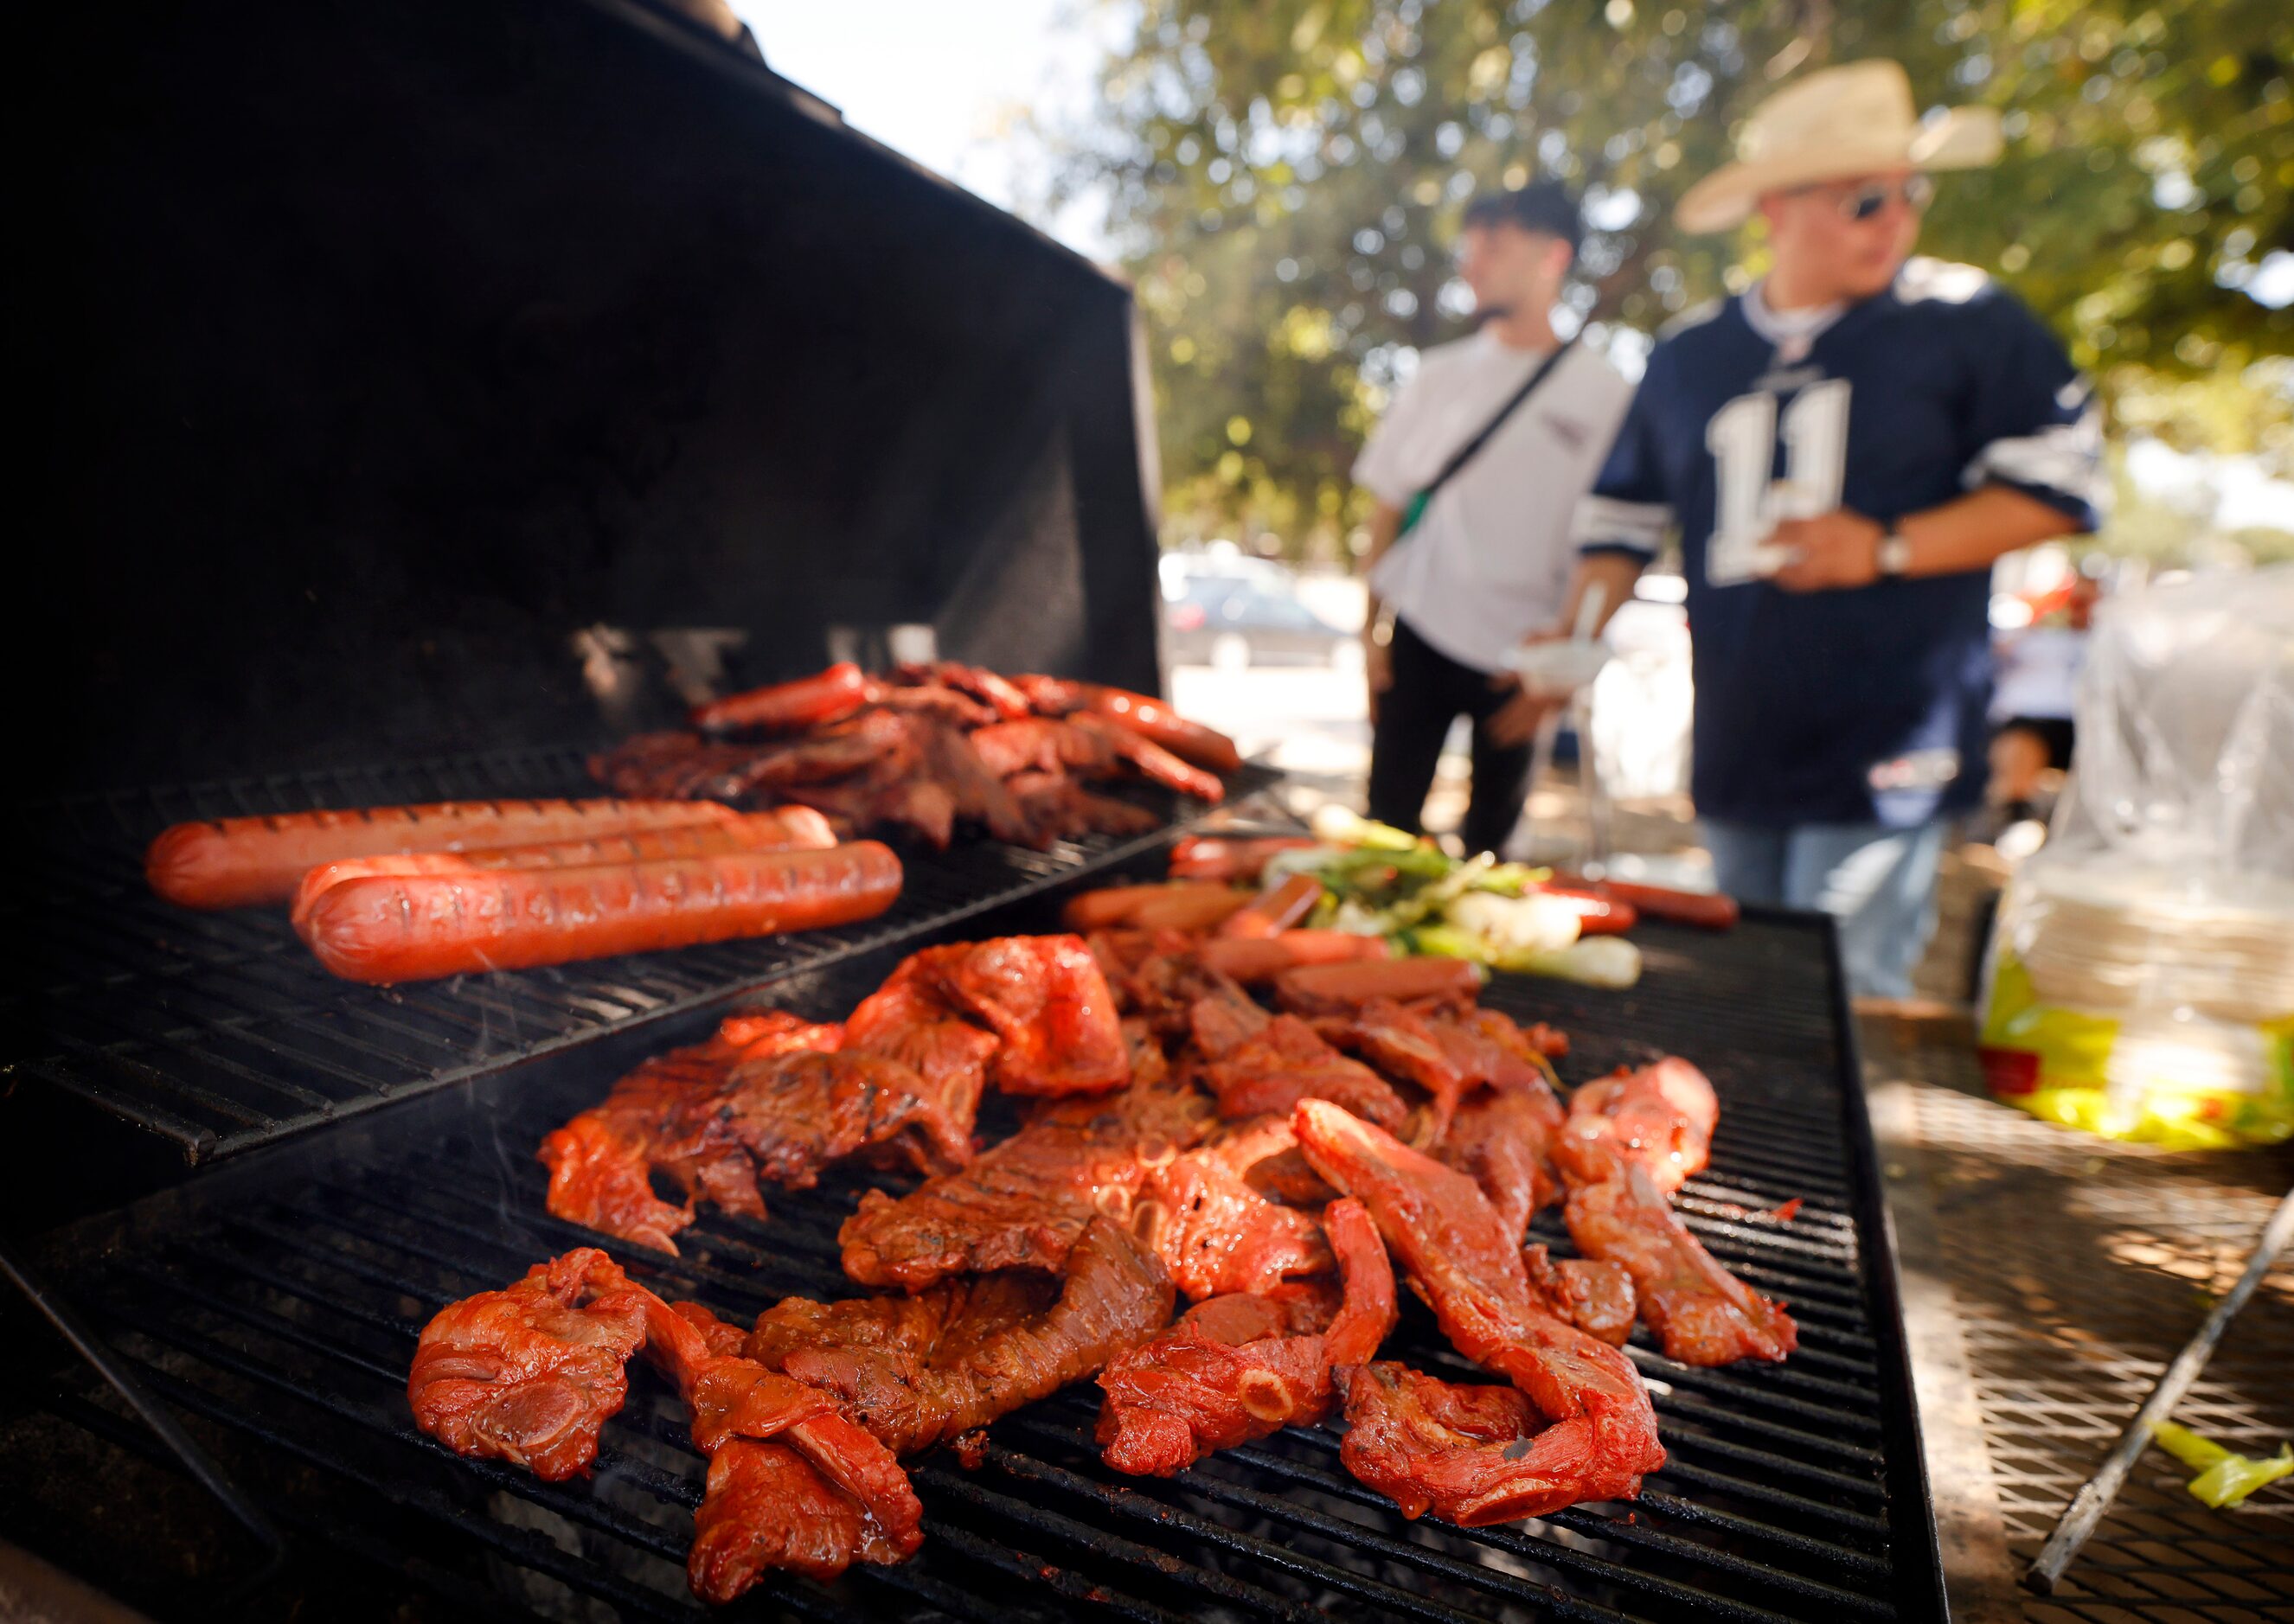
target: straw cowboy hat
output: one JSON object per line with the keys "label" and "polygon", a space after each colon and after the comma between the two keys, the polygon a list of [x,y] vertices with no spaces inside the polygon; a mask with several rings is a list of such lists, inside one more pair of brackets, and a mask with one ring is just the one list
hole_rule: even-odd
{"label": "straw cowboy hat", "polygon": [[1736,159],[1690,187],[1676,207],[1676,223],[1688,233],[1708,233],[1733,228],[1747,218],[1761,195],[1770,191],[1895,169],[1938,170],[1981,166],[1996,160],[2003,149],[1997,112],[1989,109],[1955,109],[1924,123],[1917,117],[1908,74],[1896,61],[1875,60],[1814,71],[1769,97],[1748,118],[1737,143]]}

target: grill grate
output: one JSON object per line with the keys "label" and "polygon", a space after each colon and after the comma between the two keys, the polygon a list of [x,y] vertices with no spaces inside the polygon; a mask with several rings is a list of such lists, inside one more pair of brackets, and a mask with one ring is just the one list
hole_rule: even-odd
{"label": "grill grate", "polygon": [[[953,922],[1148,849],[1204,810],[1200,803],[1142,788],[1166,820],[1166,832],[1127,841],[1094,836],[1040,853],[993,842],[962,843],[945,853],[903,848],[904,895],[883,916],[850,927],[559,967],[381,989],[336,981],[307,954],[280,909],[190,914],[151,897],[141,875],[142,849],[173,821],[335,806],[598,792],[574,749],[540,749],[74,798],[17,810],[17,834],[37,853],[32,887],[0,897],[7,995],[0,1004],[0,1060],[174,1141],[192,1164],[235,1153],[316,1125],[720,1001],[794,973]],[[1246,768],[1232,788],[1248,794],[1272,779],[1262,768]]]}
{"label": "grill grate", "polygon": [[[1430,1620],[1940,1620],[1934,1547],[1860,1105],[1843,1103],[1844,1054],[1823,929],[1777,917],[1719,938],[1651,927],[1644,984],[1628,995],[1502,978],[1489,1002],[1571,1030],[1570,1081],[1672,1047],[1706,1065],[1725,1104],[1712,1169],[1684,1192],[1688,1220],[1724,1263],[1794,1304],[1803,1347],[1786,1367],[1702,1371],[1674,1366],[1638,1338],[1629,1352],[1655,1390],[1670,1462],[1635,1505],[1584,1506],[1524,1524],[1471,1531],[1405,1520],[1344,1473],[1333,1433],[1291,1430],[1163,1482],[1109,1474],[1089,1443],[1097,1390],[1078,1387],[997,1423],[983,1466],[969,1474],[940,1454],[916,1464],[928,1541],[902,1568],[858,1570],[832,1588],[782,1578],[738,1614],[803,1618]],[[437,1131],[374,1125],[378,1150],[345,1157],[320,1141],[174,1196],[167,1222],[58,1276],[281,1519],[329,1547],[386,1557],[397,1585],[582,1619],[591,1598],[630,1618],[692,1616],[680,1567],[701,1474],[663,1384],[641,1372],[590,1482],[549,1487],[511,1469],[454,1459],[414,1430],[403,1390],[416,1332],[436,1308],[593,1236],[547,1216],[532,1149],[542,1132],[603,1090],[593,1076],[478,1098]],[[710,1214],[679,1260],[615,1250],[653,1287],[746,1317],[785,1295],[846,1295],[834,1233],[865,1182],[834,1175],[809,1194],[781,1197],[767,1226]],[[785,983],[775,1000],[817,1017],[842,1013],[891,966],[884,953]],[[1384,1353],[1443,1374],[1464,1374],[1424,1311],[1411,1303]],[[1761,1207],[1796,1194],[1808,1205],[1789,1227],[1740,1221],[1721,1204]],[[131,1444],[110,1410],[73,1396],[57,1412]],[[1568,1248],[1551,1213],[1540,1236]]]}

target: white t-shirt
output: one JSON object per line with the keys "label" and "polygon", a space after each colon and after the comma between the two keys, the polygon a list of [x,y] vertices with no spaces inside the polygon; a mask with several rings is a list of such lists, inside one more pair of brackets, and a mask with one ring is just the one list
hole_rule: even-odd
{"label": "white t-shirt", "polygon": [[[1419,524],[1382,559],[1371,576],[1371,589],[1430,645],[1453,661],[1485,671],[1499,670],[1525,634],[1553,625],[1561,612],[1576,560],[1569,532],[1575,504],[1590,491],[1629,404],[1632,387],[1605,360],[1581,345],[1574,348],[1481,449],[1436,494]],[[1356,460],[1352,477],[1382,501],[1402,508],[1437,474],[1453,452],[1483,427],[1550,353],[1510,349],[1486,331],[1428,350]]]}

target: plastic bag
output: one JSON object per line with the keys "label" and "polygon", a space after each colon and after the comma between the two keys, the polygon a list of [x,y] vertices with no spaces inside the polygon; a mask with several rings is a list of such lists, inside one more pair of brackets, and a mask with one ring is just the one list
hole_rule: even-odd
{"label": "plastic bag", "polygon": [[2196,1147],[2294,1137],[2294,565],[2200,578],[2132,591],[2098,609],[2078,697],[2075,772],[2046,845],[2009,886],[1992,946],[1980,1046],[1993,1092],[2037,1114],[2111,1135]]}

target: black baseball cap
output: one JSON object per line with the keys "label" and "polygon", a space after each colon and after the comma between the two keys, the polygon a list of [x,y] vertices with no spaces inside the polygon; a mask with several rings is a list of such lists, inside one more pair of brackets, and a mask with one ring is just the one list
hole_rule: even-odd
{"label": "black baseball cap", "polygon": [[1557,238],[1567,243],[1574,253],[1582,246],[1582,230],[1579,199],[1563,183],[1548,180],[1517,189],[1479,195],[1467,207],[1462,223],[1468,228],[1509,224]]}

